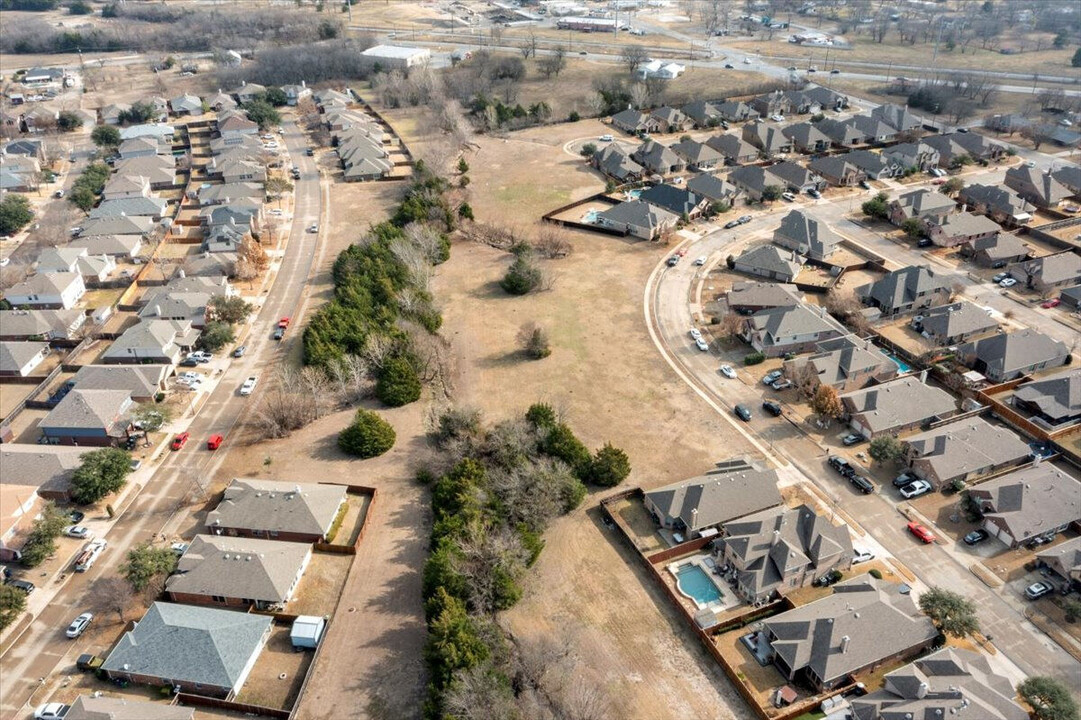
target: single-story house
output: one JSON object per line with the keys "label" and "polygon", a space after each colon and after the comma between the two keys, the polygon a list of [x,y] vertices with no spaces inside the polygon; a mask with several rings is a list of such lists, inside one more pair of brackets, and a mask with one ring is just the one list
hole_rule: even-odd
{"label": "single-story house", "polygon": [[660,131],[660,120],[638,110],[628,109],[615,114],[610,118],[613,126],[627,133],[636,134],[641,132],[652,133]]}
{"label": "single-story house", "polygon": [[131,425],[129,416],[133,403],[129,392],[122,390],[72,390],[38,423],[47,444],[90,446],[104,446],[115,445],[126,437]]}
{"label": "single-story house", "polygon": [[941,426],[912,436],[905,439],[905,460],[915,474],[940,489],[954,482],[965,482],[1030,460],[1031,449],[1019,436],[1004,427],[993,425],[979,417],[971,417]]}
{"label": "single-story house", "polygon": [[740,281],[735,283],[725,296],[725,302],[729,310],[742,314],[749,314],[763,310],[784,307],[794,306],[802,302],[802,295],[793,285],[747,281]]}
{"label": "single-story house", "polygon": [[[55,445],[7,443],[0,445],[0,464],[4,468],[0,478],[0,488],[11,486],[25,489],[25,493],[36,493],[44,499],[65,502],[69,501],[70,483],[73,473],[82,463],[82,455],[88,451],[84,448]],[[28,498],[23,497],[18,504],[24,504]]]}
{"label": "single-story house", "polygon": [[1038,554],[1037,558],[1040,563],[1049,568],[1064,580],[1069,580],[1076,584],[1081,582],[1081,536],[1056,545]]}
{"label": "single-story house", "polygon": [[1073,523],[1081,521],[1081,485],[1076,478],[1049,463],[1042,463],[978,484],[967,491],[982,515],[982,527],[1011,548],[1015,548],[1037,537],[1052,537]]}
{"label": "single-story house", "polygon": [[1013,394],[1013,405],[1019,409],[1030,414],[1033,421],[1053,429],[1065,427],[1081,420],[1081,368],[1074,368],[1019,386]]}
{"label": "single-story house", "polygon": [[169,705],[159,702],[142,701],[124,697],[118,697],[79,695],[72,704],[63,720],[195,720],[195,708],[176,705]]}
{"label": "single-story house", "polygon": [[781,282],[789,283],[793,281],[798,274],[804,262],[804,258],[793,252],[784,250],[773,245],[761,245],[747,250],[734,260],[733,270]]}
{"label": "single-story house", "polygon": [[172,365],[160,364],[158,365],[83,365],[65,385],[69,388],[97,390],[122,390],[128,392],[134,402],[152,402],[158,393],[165,390],[166,380],[173,372]]}
{"label": "single-story house", "polygon": [[856,288],[855,292],[864,304],[878,308],[883,316],[892,316],[914,311],[944,303],[949,299],[950,289],[946,280],[926,266],[909,266],[899,270],[893,271],[874,282]]}
{"label": "single-story house", "polygon": [[753,348],[769,357],[778,357],[792,353],[806,352],[815,348],[818,343],[847,335],[846,329],[820,306],[801,304],[792,306],[773,308],[759,311],[745,319],[741,335],[742,339],[750,344]]}
{"label": "single-story house", "polygon": [[87,321],[87,315],[79,310],[8,310],[0,311],[0,340],[7,341],[71,339]]}
{"label": "single-story house", "polygon": [[1050,292],[1055,288],[1072,286],[1081,282],[1081,255],[1072,251],[1064,251],[1056,254],[1044,256],[1010,267],[1009,274],[1027,287],[1041,294]]}
{"label": "single-story house", "polygon": [[721,118],[728,122],[739,122],[756,119],[760,115],[752,107],[740,101],[727,101],[714,105]]}
{"label": "single-story house", "polygon": [[126,198],[149,197],[151,193],[151,188],[149,178],[124,172],[112,175],[107,181],[102,193],[102,200],[106,201]]}
{"label": "single-story house", "polygon": [[986,238],[982,238],[970,243],[961,244],[960,251],[962,256],[970,258],[977,264],[983,267],[999,268],[1014,263],[1023,261],[1030,257],[1032,250],[1014,234],[1000,232]]}
{"label": "single-story house", "polygon": [[201,99],[197,96],[189,94],[183,94],[169,101],[170,109],[173,115],[177,116],[192,115],[203,115],[203,104]]}
{"label": "single-story house", "polygon": [[645,492],[643,500],[645,507],[656,523],[690,540],[725,524],[783,504],[777,485],[778,477],[774,469],[760,470],[743,461],[734,461],[716,472],[667,485]]}
{"label": "single-story house", "polygon": [[295,107],[303,98],[312,96],[312,90],[306,86],[306,81],[302,80],[300,84],[289,84],[281,86],[281,90],[285,93],[287,101],[287,105]]}
{"label": "single-story house", "polygon": [[952,247],[965,243],[970,243],[983,239],[989,239],[1001,231],[1001,227],[993,220],[985,216],[963,212],[928,218],[926,224],[928,236],[937,247]]}
{"label": "single-story house", "polygon": [[956,204],[954,200],[936,191],[925,189],[920,189],[900,195],[889,204],[889,219],[892,224],[899,226],[906,220],[914,218],[924,220],[933,217],[943,216],[956,211]]}
{"label": "single-story house", "polygon": [[999,334],[962,345],[957,349],[957,356],[965,365],[980,373],[993,382],[1004,382],[1038,370],[1057,367],[1066,364],[1070,357],[1070,351],[1065,344],[1035,330],[1027,329]]}
{"label": "single-story house", "polygon": [[50,352],[49,344],[45,342],[23,341],[0,341],[0,376],[17,377],[25,377],[29,375],[43,362]]}
{"label": "single-story house", "polygon": [[881,384],[843,394],[840,397],[849,424],[853,430],[870,440],[881,434],[897,434],[931,421],[944,419],[957,412],[957,401],[950,393],[921,381],[918,376],[906,376]]}
{"label": "single-story house", "polygon": [[139,323],[127,329],[120,337],[115,340],[101,357],[101,362],[105,364],[160,364],[175,365],[179,360],[182,353],[193,348],[200,333],[198,329],[194,328],[190,320],[142,319]]}
{"label": "single-story house", "polygon": [[997,222],[1011,226],[1019,226],[1032,219],[1030,204],[1019,195],[1007,188],[996,185],[971,184],[964,187],[958,192],[958,202],[963,203],[970,211],[986,215]]}
{"label": "single-story house", "polygon": [[185,321],[190,323],[193,328],[202,329],[207,324],[208,307],[213,296],[209,293],[201,292],[181,292],[162,289],[149,297],[139,311],[138,315],[140,319],[145,320],[151,319]]}
{"label": "single-story house", "polygon": [[46,273],[36,274],[14,285],[4,292],[4,298],[15,308],[27,307],[38,309],[72,309],[85,294],[86,288],[82,275],[74,272],[60,273]]}
{"label": "single-story house", "polygon": [[81,236],[114,235],[133,235],[143,237],[148,236],[158,223],[152,218],[143,216],[114,216],[106,217],[89,218],[83,222]]}
{"label": "single-story house", "polygon": [[726,133],[712,136],[706,140],[706,144],[721,154],[728,165],[741,165],[754,162],[759,158],[759,152],[757,148],[744,140],[739,135],[732,133]]}
{"label": "single-story house", "polygon": [[814,260],[825,261],[837,250],[842,240],[826,223],[818,220],[802,210],[793,210],[783,218],[780,225],[775,231],[773,237],[774,244],[793,251]]}
{"label": "single-story house", "polygon": [[720,123],[721,115],[717,109],[715,104],[707,101],[699,100],[687,104],[681,108],[682,112],[694,122],[695,126],[701,129],[716,127]]}
{"label": "single-story house", "polygon": [[845,155],[823,156],[812,161],[807,165],[810,170],[824,178],[829,184],[841,187],[848,187],[856,185],[868,179],[866,173],[858,166],[853,163],[848,162]]}
{"label": "single-story house", "polygon": [[857,132],[860,144],[868,144],[883,145],[897,141],[901,132],[896,128],[873,117],[864,115],[856,115],[845,121],[847,125]]}
{"label": "single-story house", "polygon": [[1058,297],[1062,304],[1068,307],[1076,309],[1081,309],[1081,285],[1075,285],[1061,290]]}
{"label": "single-story house", "polygon": [[270,616],[156,601],[132,629],[124,634],[106,658],[101,670],[111,679],[179,689],[192,694],[229,699],[234,698],[245,682],[270,635],[273,620]]}
{"label": "single-story house", "polygon": [[787,94],[780,90],[776,90],[771,92],[760,95],[751,100],[750,106],[761,116],[784,115],[790,112],[791,108],[791,101]]}
{"label": "single-story house", "polygon": [[241,104],[253,101],[265,96],[267,90],[266,86],[256,83],[242,82],[241,87],[236,90],[232,93]]}
{"label": "single-story house", "polygon": [[842,147],[851,147],[863,143],[863,134],[857,129],[851,125],[846,121],[841,121],[831,118],[827,118],[815,123],[816,127],[828,137],[835,146]]}
{"label": "single-story house", "polygon": [[249,478],[237,478],[225,489],[223,498],[216,508],[208,514],[206,524],[207,532],[211,534],[310,543],[325,542],[337,516],[346,503],[344,486],[310,483],[291,483]]}
{"label": "single-story house", "polygon": [[1065,187],[1076,197],[1081,197],[1081,167],[1074,165],[1066,164],[1052,171],[1052,178],[1060,184]]}
{"label": "single-story house", "polygon": [[641,239],[654,240],[673,228],[680,219],[677,215],[643,201],[635,200],[622,203],[597,214],[597,224]]}
{"label": "single-story house", "polygon": [[800,379],[809,367],[817,379],[817,384],[825,384],[842,393],[860,389],[873,383],[878,384],[885,383],[898,377],[898,366],[887,355],[868,340],[861,339],[853,335],[845,336],[819,343],[811,354],[786,360],[783,367],[785,377],[793,380]]}
{"label": "single-story house", "polygon": [[963,301],[925,309],[913,318],[911,325],[914,330],[940,346],[947,346],[967,341],[975,337],[998,330],[999,326],[987,310],[967,301]]}

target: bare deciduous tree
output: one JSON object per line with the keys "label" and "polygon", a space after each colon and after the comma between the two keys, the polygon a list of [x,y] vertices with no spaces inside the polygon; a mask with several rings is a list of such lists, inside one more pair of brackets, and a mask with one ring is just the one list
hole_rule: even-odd
{"label": "bare deciduous tree", "polygon": [[533,246],[540,256],[549,259],[568,257],[574,249],[568,238],[567,232],[561,227],[548,223],[544,223],[538,228]]}
{"label": "bare deciduous tree", "polygon": [[131,589],[127,581],[118,575],[114,575],[98,579],[94,584],[94,590],[93,597],[103,613],[115,612],[119,622],[124,623],[124,615],[132,600]]}
{"label": "bare deciduous tree", "polygon": [[631,44],[627,44],[622,52],[621,57],[628,70],[631,74],[635,73],[639,67],[649,59],[648,54],[642,46]]}

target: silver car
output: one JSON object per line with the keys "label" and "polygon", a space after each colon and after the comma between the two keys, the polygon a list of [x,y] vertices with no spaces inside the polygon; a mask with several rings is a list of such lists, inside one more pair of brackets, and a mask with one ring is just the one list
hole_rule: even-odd
{"label": "silver car", "polygon": [[92,613],[87,612],[78,616],[69,626],[66,631],[66,636],[71,639],[78,638],[83,634],[90,624],[94,617]]}

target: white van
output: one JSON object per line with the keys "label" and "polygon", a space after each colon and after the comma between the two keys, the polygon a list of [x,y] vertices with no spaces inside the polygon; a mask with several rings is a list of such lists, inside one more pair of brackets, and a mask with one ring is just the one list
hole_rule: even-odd
{"label": "white van", "polygon": [[107,541],[103,539],[97,539],[87,544],[84,549],[76,559],[74,568],[76,572],[85,572],[91,567],[103,551],[107,545]]}

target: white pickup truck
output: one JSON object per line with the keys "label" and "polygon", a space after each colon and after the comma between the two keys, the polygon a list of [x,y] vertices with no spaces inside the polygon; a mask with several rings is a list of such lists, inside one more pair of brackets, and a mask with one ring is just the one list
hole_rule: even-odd
{"label": "white pickup truck", "polygon": [[107,545],[107,541],[103,539],[97,539],[87,544],[84,549],[75,560],[74,568],[76,572],[85,572],[91,567],[103,551]]}
{"label": "white pickup truck", "polygon": [[250,396],[253,392],[257,384],[258,380],[256,376],[251,376],[243,383],[240,389],[240,396]]}

